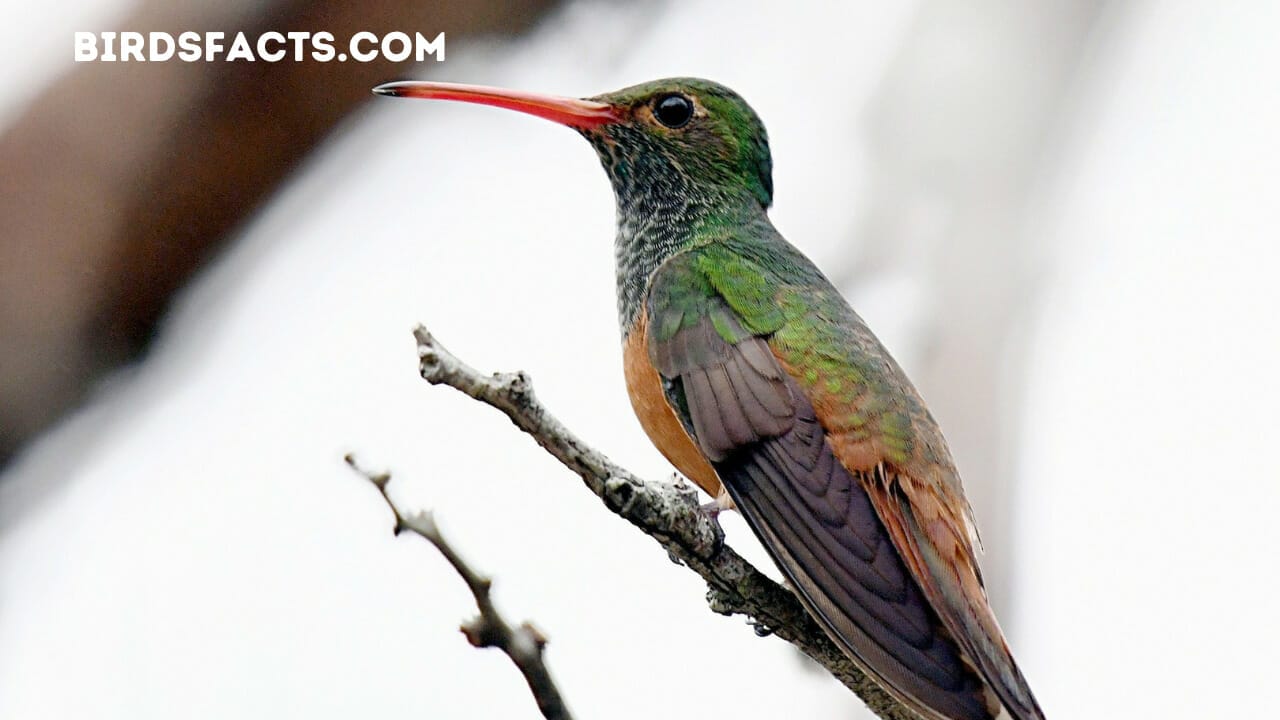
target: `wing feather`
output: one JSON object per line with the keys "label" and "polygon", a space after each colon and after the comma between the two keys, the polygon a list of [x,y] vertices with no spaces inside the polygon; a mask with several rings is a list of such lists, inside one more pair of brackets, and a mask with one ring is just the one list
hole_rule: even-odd
{"label": "wing feather", "polygon": [[910,477],[898,470],[846,466],[837,450],[847,438],[838,431],[830,435],[824,420],[769,343],[777,319],[770,315],[747,324],[693,264],[676,261],[659,270],[651,280],[646,309],[655,332],[648,337],[650,358],[663,379],[666,398],[748,522],[805,604],[833,640],[893,694],[928,720],[993,720],[1005,705],[1016,720],[1043,720],[1041,713],[1011,657],[986,602],[965,522],[963,497],[946,495],[959,482]]}
{"label": "wing feather", "polygon": [[933,482],[924,483],[903,474],[892,475],[881,465],[868,485],[869,495],[889,531],[898,552],[906,561],[940,618],[981,672],[1002,703],[1017,719],[1043,719],[1043,714],[1005,641],[985,594],[964,517],[957,517],[953,509],[967,506],[946,497],[947,483]]}
{"label": "wing feather", "polygon": [[[964,660],[896,552],[867,495],[850,472],[835,459],[823,433],[812,435],[819,452],[812,469],[806,469],[793,458],[803,454],[801,432],[791,431],[785,435],[760,441],[755,452],[740,451],[714,466],[737,505],[807,605],[836,642],[861,662],[879,681],[924,716],[954,720],[988,720],[995,717],[981,682]],[[812,409],[804,400],[798,418],[813,420]],[[845,506],[838,509],[830,502],[832,497],[845,499]]]}
{"label": "wing feather", "polygon": [[661,323],[670,332],[652,335],[650,357],[668,384],[668,398],[674,408],[685,408],[692,437],[711,462],[743,514],[807,605],[830,635],[884,685],[927,717],[954,720],[991,720],[983,686],[962,657],[901,560],[859,481],[838,461],[811,404],[774,357],[765,339],[748,333],[721,299],[710,297],[696,314],[685,308],[678,322]]}

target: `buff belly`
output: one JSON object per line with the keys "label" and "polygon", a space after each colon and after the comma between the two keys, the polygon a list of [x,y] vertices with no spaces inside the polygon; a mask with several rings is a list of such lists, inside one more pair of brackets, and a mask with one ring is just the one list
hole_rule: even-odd
{"label": "buff belly", "polygon": [[649,358],[647,331],[647,317],[642,313],[624,342],[624,370],[628,392],[633,409],[647,435],[658,449],[679,471],[712,497],[719,499],[722,494],[722,486],[714,470],[702,454],[682,424],[665,396],[661,379]]}

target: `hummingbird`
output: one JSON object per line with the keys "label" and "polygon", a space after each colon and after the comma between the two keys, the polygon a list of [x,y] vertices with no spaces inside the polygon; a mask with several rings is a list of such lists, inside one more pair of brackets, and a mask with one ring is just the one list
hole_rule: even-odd
{"label": "hummingbird", "polygon": [[804,605],[839,648],[890,694],[926,720],[1043,720],[1044,715],[1016,663],[989,604],[975,549],[979,544],[975,521],[941,430],[903,370],[822,272],[776,230],[767,213],[773,199],[772,160],[765,128],[755,111],[734,91],[709,80],[671,77],[580,100],[483,86],[407,81],[379,85],[375,94],[486,104],[542,117],[574,129],[593,145],[614,188],[617,216],[615,247],[618,309],[627,392],[644,432],[671,463],[725,508],[738,509]]}

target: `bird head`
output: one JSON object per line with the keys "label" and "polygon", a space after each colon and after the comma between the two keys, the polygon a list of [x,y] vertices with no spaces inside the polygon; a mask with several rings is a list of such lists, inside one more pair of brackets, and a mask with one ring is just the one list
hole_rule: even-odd
{"label": "bird head", "polygon": [[488,87],[430,82],[393,82],[376,87],[373,92],[382,95],[460,101],[496,106],[535,115],[573,128],[593,143],[610,178],[620,202],[660,196],[670,201],[733,202],[745,198],[767,208],[772,200],[772,163],[765,128],[753,109],[735,92],[714,82],[693,78],[673,78],[648,82],[590,98],[578,99]]}

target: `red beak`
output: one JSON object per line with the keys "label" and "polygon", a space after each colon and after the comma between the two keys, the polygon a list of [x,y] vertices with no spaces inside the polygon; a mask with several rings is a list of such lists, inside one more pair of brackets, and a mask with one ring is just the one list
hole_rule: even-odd
{"label": "red beak", "polygon": [[531,93],[483,86],[436,82],[403,81],[383,84],[373,88],[374,93],[387,96],[460,101],[494,106],[518,111],[544,118],[570,127],[586,129],[619,121],[619,116],[612,105],[595,101]]}

